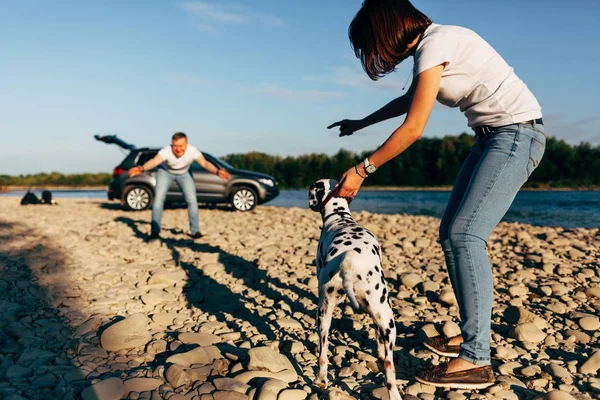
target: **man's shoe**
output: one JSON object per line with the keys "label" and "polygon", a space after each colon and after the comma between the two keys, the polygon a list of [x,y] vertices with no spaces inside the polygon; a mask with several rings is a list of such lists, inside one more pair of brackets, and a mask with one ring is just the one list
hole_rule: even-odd
{"label": "man's shoe", "polygon": [[159,233],[155,232],[152,232],[148,238],[148,243],[153,243],[159,241],[160,241],[160,237]]}
{"label": "man's shoe", "polygon": [[190,237],[193,239],[199,239],[203,237],[203,235],[199,232],[197,232],[193,234],[190,234]]}
{"label": "man's shoe", "polygon": [[448,364],[445,363],[438,366],[432,366],[424,368],[416,375],[416,380],[424,384],[436,387],[455,389],[463,389],[467,390],[487,388],[495,383],[495,378],[491,366],[485,366],[458,372],[448,373],[447,368]]}
{"label": "man's shoe", "polygon": [[459,345],[450,345],[449,343],[451,339],[443,336],[435,336],[437,337],[427,338],[423,343],[423,345],[430,350],[439,355],[450,357],[458,357],[461,349]]}

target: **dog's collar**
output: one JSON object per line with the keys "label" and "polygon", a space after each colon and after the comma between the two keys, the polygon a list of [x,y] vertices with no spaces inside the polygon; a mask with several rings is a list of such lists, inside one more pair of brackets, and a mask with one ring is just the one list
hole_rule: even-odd
{"label": "dog's collar", "polygon": [[353,199],[348,197],[345,197],[337,196],[339,192],[341,186],[337,186],[325,199],[323,202],[322,207],[324,208],[329,201],[333,198],[336,197],[340,197],[346,200],[349,206]]}
{"label": "dog's collar", "polygon": [[345,214],[350,216],[351,218],[352,216],[349,212],[343,211],[339,211],[337,212],[333,212],[324,217],[323,218],[323,223],[325,226],[325,221],[329,218],[334,215],[341,215]]}

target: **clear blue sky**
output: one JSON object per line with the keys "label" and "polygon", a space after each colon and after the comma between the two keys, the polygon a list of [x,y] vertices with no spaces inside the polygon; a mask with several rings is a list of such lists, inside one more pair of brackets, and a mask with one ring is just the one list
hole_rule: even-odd
{"label": "clear blue sky", "polygon": [[[168,1],[116,0],[94,1],[0,0],[0,175],[57,171],[66,173],[110,171],[123,158],[117,148],[94,141],[93,133],[114,134],[140,146],[162,146],[169,143],[172,132],[185,131],[197,147],[216,155],[254,151],[288,156],[312,152],[332,154],[343,148],[355,151],[376,149],[402,120],[389,121],[342,139],[325,127],[338,119],[363,117],[403,93],[401,89],[408,77],[411,65],[401,65],[397,72],[371,84],[351,50],[347,36],[347,28],[362,0],[254,0]],[[447,0],[414,0],[414,4],[438,23],[465,26],[475,30],[499,51],[540,100],[549,134],[575,144],[585,140],[600,145],[600,113],[596,97],[600,88],[600,35],[597,27],[600,11],[599,0],[507,0],[503,1]],[[424,134],[429,137],[459,134],[467,130],[465,117],[458,110],[437,105]]]}

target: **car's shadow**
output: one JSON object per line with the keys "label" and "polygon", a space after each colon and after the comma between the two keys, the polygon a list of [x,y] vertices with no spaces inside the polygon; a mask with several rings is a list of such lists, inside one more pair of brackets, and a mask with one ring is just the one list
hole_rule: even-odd
{"label": "car's shadow", "polygon": [[[228,212],[237,212],[231,205],[223,204],[199,203],[199,209],[210,210],[216,210]],[[99,204],[99,208],[110,210],[118,210],[122,211],[123,209],[118,202],[104,202]],[[163,209],[186,209],[187,207],[186,203],[166,203]],[[136,212],[135,210],[131,212]]]}

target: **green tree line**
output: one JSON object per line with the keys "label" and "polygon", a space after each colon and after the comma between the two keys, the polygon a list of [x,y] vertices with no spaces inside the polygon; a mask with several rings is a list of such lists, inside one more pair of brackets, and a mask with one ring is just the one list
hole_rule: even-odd
{"label": "green tree line", "polygon": [[[421,138],[403,153],[379,169],[365,184],[371,186],[403,186],[420,187],[449,186],[453,184],[462,163],[468,154],[474,142],[474,137],[470,134],[464,133],[458,136],[448,136],[441,138]],[[304,155],[283,157],[254,152],[243,154],[231,154],[221,158],[237,168],[266,173],[275,177],[281,188],[305,188],[317,179],[326,178],[338,179],[348,168],[361,161],[373,151],[366,151],[359,154],[342,149],[333,155],[312,153]],[[547,140],[546,151],[542,161],[527,183],[527,187],[551,188],[570,187],[574,188],[591,187],[600,188],[600,147],[585,143],[570,145],[564,141],[552,137]],[[53,172],[18,176],[0,175],[0,186],[50,186],[54,185],[67,186],[85,186],[108,185],[112,175],[103,173],[65,174]]]}
{"label": "green tree line", "polygon": [[[428,187],[453,185],[460,168],[474,143],[473,134],[464,133],[458,136],[448,136],[441,138],[422,138],[400,155],[383,166],[365,182],[365,186],[393,186]],[[237,168],[266,173],[275,177],[282,188],[298,188],[307,187],[316,180],[323,178],[339,179],[346,170],[371,154],[373,150],[357,154],[343,149],[331,156],[324,154],[310,154],[291,157],[281,157],[260,153],[232,154],[222,158]],[[570,187],[574,188],[593,187],[600,187],[600,147],[585,143],[570,145],[551,136],[547,141],[545,154],[541,163],[533,173],[526,185],[527,187],[548,188]]]}
{"label": "green tree line", "polygon": [[64,174],[55,172],[45,173],[22,175],[16,176],[0,175],[0,186],[25,186],[29,187],[42,186],[70,186],[74,187],[81,186],[103,186],[108,185],[111,179],[111,174],[107,173],[92,173],[70,174]]}

